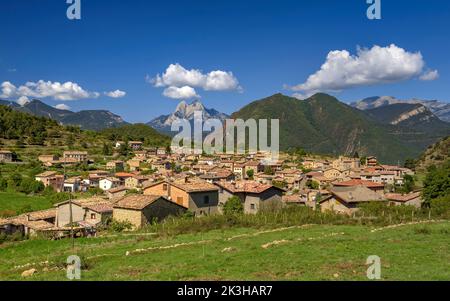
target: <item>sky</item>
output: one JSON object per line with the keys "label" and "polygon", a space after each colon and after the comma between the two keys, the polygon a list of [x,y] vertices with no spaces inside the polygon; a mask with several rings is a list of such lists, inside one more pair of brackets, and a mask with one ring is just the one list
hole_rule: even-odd
{"label": "sky", "polygon": [[388,95],[403,99],[416,98],[450,101],[448,85],[450,81],[450,1],[432,0],[381,0],[381,20],[369,20],[366,13],[369,6],[365,0],[226,0],[185,0],[157,1],[81,0],[81,20],[69,20],[66,12],[70,5],[64,0],[1,0],[0,5],[0,98],[24,102],[37,98],[51,105],[76,111],[90,109],[105,109],[120,115],[128,122],[147,122],[158,116],[173,111],[180,100],[190,101],[198,97],[207,107],[231,114],[250,102],[278,93],[304,98],[317,92],[330,93],[342,101],[349,102],[376,95]]}

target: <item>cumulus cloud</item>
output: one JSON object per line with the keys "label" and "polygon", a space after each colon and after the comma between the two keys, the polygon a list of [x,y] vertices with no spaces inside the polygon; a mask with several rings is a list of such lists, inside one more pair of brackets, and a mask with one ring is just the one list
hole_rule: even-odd
{"label": "cumulus cloud", "polygon": [[195,89],[189,86],[178,87],[173,86],[166,88],[163,93],[163,95],[169,98],[176,99],[185,99],[200,98],[200,96],[196,93]]}
{"label": "cumulus cloud", "polygon": [[0,98],[11,98],[15,96],[16,94],[16,87],[10,82],[9,81],[5,81],[0,85],[1,91]]}
{"label": "cumulus cloud", "polygon": [[[53,100],[66,101],[85,99],[89,98],[94,99],[100,97],[101,93],[86,90],[76,83],[68,81],[64,83],[40,80],[36,82],[27,82],[24,84],[17,87],[15,85],[8,81],[3,82],[0,86],[0,98],[13,99],[19,100],[21,97],[34,98],[52,98]],[[104,93],[110,97],[117,98],[125,96],[126,92],[119,90]]]}
{"label": "cumulus cloud", "polygon": [[[194,88],[200,88],[206,91],[230,91],[234,90],[238,91],[242,91],[242,89],[237,78],[230,72],[219,70],[212,71],[208,73],[203,73],[201,70],[195,69],[188,70],[179,64],[170,64],[163,74],[158,74],[153,78],[147,77],[147,81],[151,83],[155,87],[165,87],[163,95],[167,96],[166,94],[173,93],[178,94],[178,90],[181,89],[188,94],[192,95]],[[194,94],[198,97],[197,93]]]}
{"label": "cumulus cloud", "polygon": [[22,96],[18,98],[16,102],[21,106],[23,106],[30,102],[29,98],[25,96]]}
{"label": "cumulus cloud", "polygon": [[345,50],[336,50],[329,52],[325,61],[319,70],[309,76],[307,80],[303,83],[288,88],[297,92],[295,96],[302,97],[309,96],[317,92],[338,92],[342,90],[360,86],[364,86],[397,82],[407,80],[420,75],[423,71],[425,64],[421,52],[409,52],[404,49],[392,44],[386,47],[375,46],[370,49],[366,48],[357,48],[357,55],[351,55],[349,51]]}
{"label": "cumulus cloud", "polygon": [[435,80],[439,78],[439,74],[438,70],[429,70],[425,72],[420,76],[420,80],[427,81],[431,81]]}
{"label": "cumulus cloud", "polygon": [[55,106],[56,109],[65,110],[70,110],[71,108],[71,107],[65,104],[59,104]]}
{"label": "cumulus cloud", "polygon": [[116,91],[107,92],[103,93],[107,96],[113,98],[121,98],[125,96],[126,94],[126,92],[119,90],[114,90]]}
{"label": "cumulus cloud", "polygon": [[44,98],[49,97],[55,100],[68,101],[89,98],[97,98],[100,94],[97,92],[90,92],[85,90],[76,83],[68,82],[63,83],[39,80],[38,82],[28,82],[18,87],[7,81],[1,84],[2,92],[1,97],[6,98],[19,98],[23,96],[34,98]]}

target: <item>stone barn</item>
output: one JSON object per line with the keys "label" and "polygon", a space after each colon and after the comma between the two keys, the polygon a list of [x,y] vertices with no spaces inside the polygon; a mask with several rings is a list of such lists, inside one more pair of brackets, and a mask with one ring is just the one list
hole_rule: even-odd
{"label": "stone barn", "polygon": [[161,196],[149,195],[129,195],[117,201],[114,205],[113,216],[114,220],[122,222],[129,222],[136,228],[140,228],[155,221],[159,221],[171,215],[174,216],[181,215],[188,209]]}

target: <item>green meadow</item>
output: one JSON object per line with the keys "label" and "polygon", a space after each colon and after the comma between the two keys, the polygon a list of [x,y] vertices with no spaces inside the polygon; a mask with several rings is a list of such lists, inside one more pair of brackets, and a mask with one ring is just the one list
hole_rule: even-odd
{"label": "green meadow", "polygon": [[[58,280],[67,281],[65,268],[66,258],[70,255],[78,255],[82,260],[81,280],[89,281],[100,280],[357,280],[368,281],[366,260],[371,254],[381,257],[381,280],[450,280],[450,224],[447,220],[420,224],[403,225],[390,228],[373,226],[351,225],[310,225],[268,229],[234,228],[207,231],[202,233],[173,235],[169,236],[146,233],[123,233],[94,238],[76,239],[74,249],[70,240],[51,241],[40,239],[0,244],[0,280]],[[21,273],[34,267],[38,272],[29,278],[22,278]]]}

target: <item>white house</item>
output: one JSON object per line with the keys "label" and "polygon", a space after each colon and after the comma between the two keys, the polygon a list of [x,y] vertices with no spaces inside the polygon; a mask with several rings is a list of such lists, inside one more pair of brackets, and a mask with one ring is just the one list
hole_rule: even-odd
{"label": "white house", "polygon": [[120,180],[120,179],[113,177],[108,177],[99,181],[99,188],[105,191],[110,190],[108,189],[114,188],[120,186],[121,181]]}

